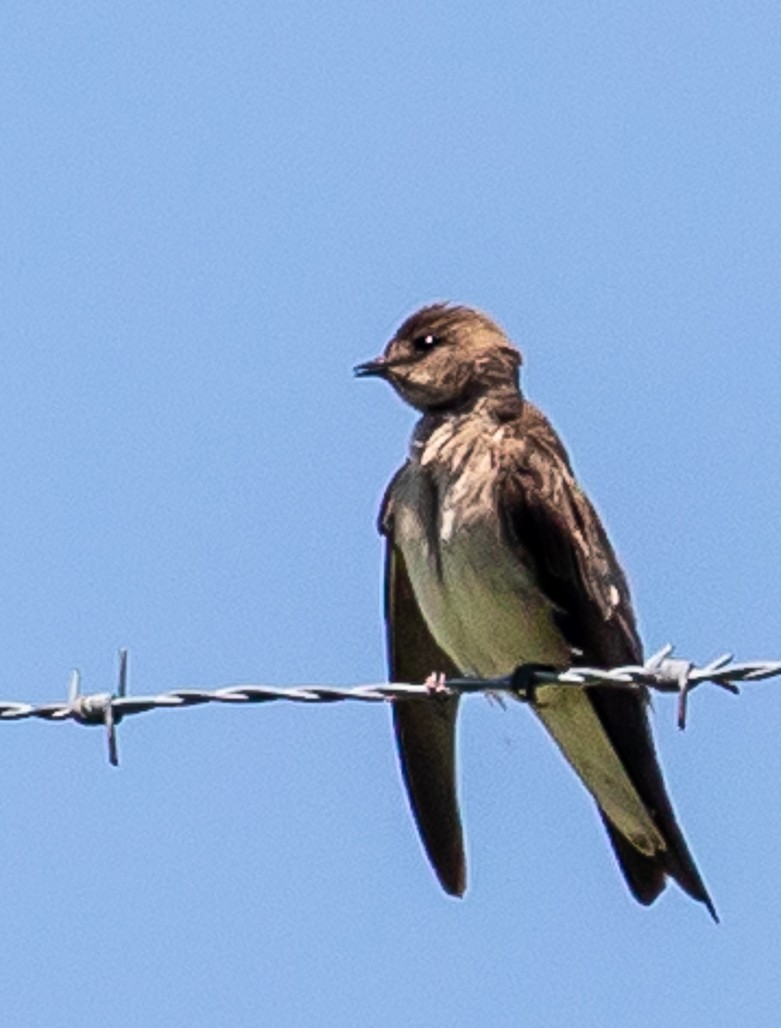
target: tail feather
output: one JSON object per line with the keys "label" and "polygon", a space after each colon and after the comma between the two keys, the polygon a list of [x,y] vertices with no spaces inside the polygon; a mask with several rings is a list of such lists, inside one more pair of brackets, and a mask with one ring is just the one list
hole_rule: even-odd
{"label": "tail feather", "polygon": [[651,814],[666,844],[666,848],[653,856],[646,856],[635,849],[602,814],[613,848],[631,891],[643,904],[652,902],[665,887],[665,876],[670,876],[693,898],[703,903],[715,921],[719,920],[713,903],[684,837],[669,798],[655,750],[644,700],[634,692],[597,687],[588,691],[596,710],[640,796]]}

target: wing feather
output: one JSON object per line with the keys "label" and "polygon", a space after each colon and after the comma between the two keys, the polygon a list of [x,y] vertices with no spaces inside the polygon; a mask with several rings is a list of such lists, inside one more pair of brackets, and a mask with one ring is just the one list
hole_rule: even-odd
{"label": "wing feather", "polygon": [[[563,446],[546,418],[530,404],[524,402],[523,411],[507,435],[503,450],[498,501],[509,540],[528,561],[530,554],[539,585],[555,606],[557,624],[573,652],[574,662],[599,668],[642,662],[642,651],[627,583],[597,513],[576,482]],[[647,690],[624,691],[608,687],[592,687],[581,694],[595,714],[658,834],[643,832],[633,835],[619,816],[595,795],[619,862],[632,892],[641,902],[650,903],[664,889],[666,875],[672,875],[688,893],[705,904],[715,918],[715,910],[677,822],[656,755],[647,712]],[[539,713],[565,753],[575,740],[569,738],[567,720]],[[593,794],[600,792],[586,781]]]}
{"label": "wing feather", "polygon": [[[402,773],[412,811],[427,855],[445,891],[459,897],[466,889],[466,863],[457,788],[456,751],[456,725],[459,697],[434,697],[428,702],[417,700],[395,700],[392,705],[393,722]],[[456,667],[434,640],[418,607],[400,549],[394,545],[390,497],[393,486],[391,482],[383,507],[379,526],[386,537],[385,612],[390,679],[398,682],[423,683],[432,672],[453,676],[458,674]]]}

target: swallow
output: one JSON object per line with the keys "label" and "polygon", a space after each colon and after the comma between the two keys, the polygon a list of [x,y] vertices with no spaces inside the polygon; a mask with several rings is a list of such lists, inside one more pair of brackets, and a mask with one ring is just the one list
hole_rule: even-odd
{"label": "swallow", "polygon": [[[549,420],[527,400],[520,387],[521,354],[497,324],[483,312],[464,306],[439,303],[420,309],[403,323],[380,357],[355,367],[356,376],[382,378],[421,415],[414,429],[407,459],[391,480],[382,503],[379,525],[385,540],[385,613],[390,680],[421,683],[431,675],[492,677],[508,675],[521,665],[613,667],[644,662],[627,581],[597,513],[575,477],[567,452]],[[718,921],[717,913],[680,828],[665,785],[650,727],[648,690],[541,685],[529,706],[594,800],[631,893],[641,904],[652,904],[672,878]],[[445,892],[460,897],[466,889],[466,858],[457,786],[456,733],[459,697],[450,693],[424,700],[393,700],[392,716],[402,775],[423,846]]]}

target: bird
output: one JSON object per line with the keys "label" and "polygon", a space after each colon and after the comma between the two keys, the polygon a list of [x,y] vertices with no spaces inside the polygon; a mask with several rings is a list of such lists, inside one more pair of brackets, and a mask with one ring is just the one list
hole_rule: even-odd
{"label": "bird", "polygon": [[[602,668],[643,664],[643,654],[627,581],[596,510],[575,477],[567,451],[547,417],[525,397],[520,385],[521,354],[498,324],[480,309],[439,301],[421,308],[405,320],[378,358],[355,366],[355,376],[383,378],[419,414],[406,460],[391,479],[380,507],[379,528],[385,540],[385,618],[390,681],[436,683],[455,676],[503,677],[522,665],[562,669],[577,665]],[[718,915],[673,811],[652,737],[647,688],[618,689],[605,684],[582,689],[548,684],[535,687],[529,706],[593,798],[629,890],[642,905],[652,904],[672,879],[718,921]],[[429,701],[399,697],[392,702],[392,717],[402,776],[424,849],[445,893],[462,897],[467,883],[465,847],[457,784],[457,719],[460,697],[434,685]]]}

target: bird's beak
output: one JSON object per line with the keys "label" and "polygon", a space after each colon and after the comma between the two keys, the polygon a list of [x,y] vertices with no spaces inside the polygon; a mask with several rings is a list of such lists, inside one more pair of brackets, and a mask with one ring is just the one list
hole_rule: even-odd
{"label": "bird's beak", "polygon": [[388,363],[385,357],[381,356],[373,360],[357,365],[353,368],[353,372],[356,377],[385,377],[389,369]]}

